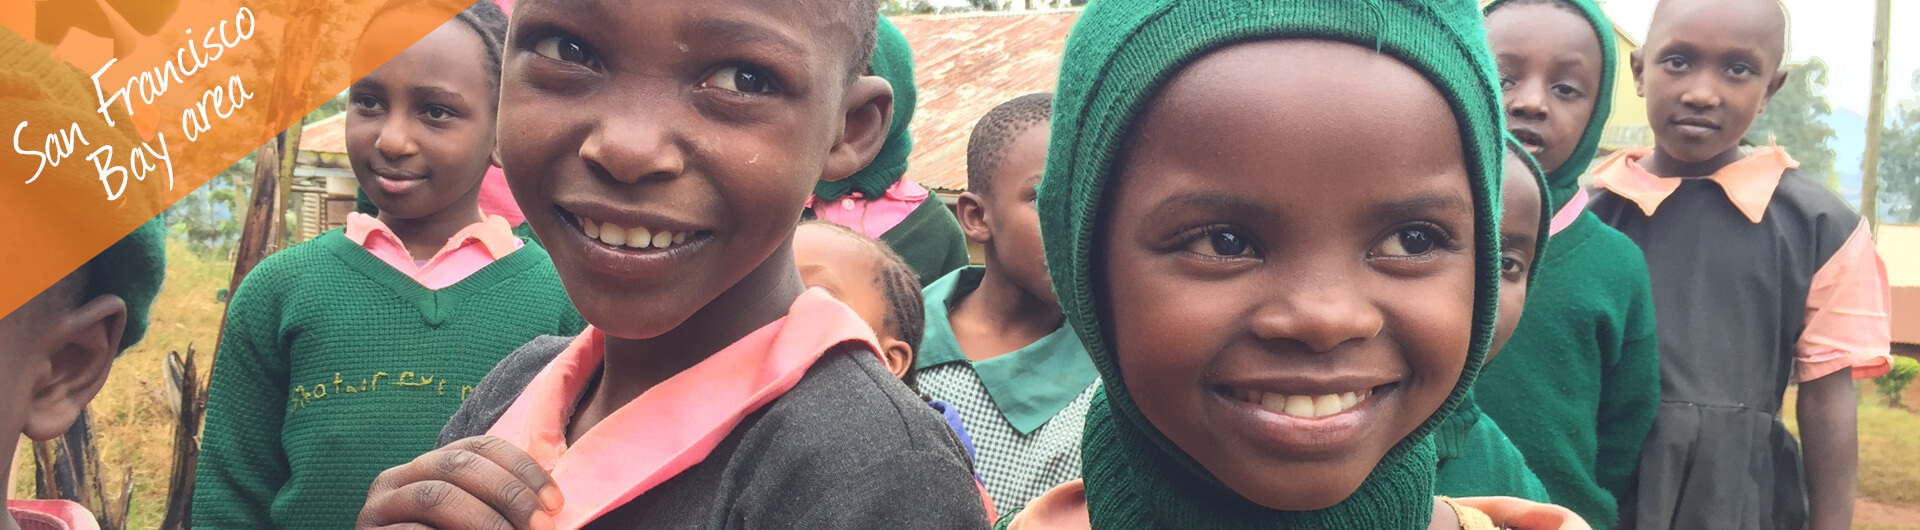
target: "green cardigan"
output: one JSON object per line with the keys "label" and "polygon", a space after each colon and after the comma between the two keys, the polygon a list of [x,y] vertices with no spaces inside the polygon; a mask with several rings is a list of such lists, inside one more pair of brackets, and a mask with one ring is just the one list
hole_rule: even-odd
{"label": "green cardigan", "polygon": [[1478,404],[1509,435],[1556,503],[1577,512],[1595,528],[1612,528],[1617,518],[1617,500],[1631,494],[1641,446],[1651,427],[1660,393],[1658,351],[1649,277],[1641,251],[1625,235],[1605,225],[1590,212],[1583,212],[1573,224],[1551,238],[1519,325],[1500,356],[1486,367],[1476,391]]}
{"label": "green cardigan", "polygon": [[335,231],[270,256],[248,274],[232,300],[210,380],[210,393],[193,501],[195,528],[351,528],[375,475],[432,449],[441,428],[475,385],[499,360],[536,336],[576,334],[585,324],[571,306],[547,254],[537,245],[528,244],[445,289],[429,290]]}

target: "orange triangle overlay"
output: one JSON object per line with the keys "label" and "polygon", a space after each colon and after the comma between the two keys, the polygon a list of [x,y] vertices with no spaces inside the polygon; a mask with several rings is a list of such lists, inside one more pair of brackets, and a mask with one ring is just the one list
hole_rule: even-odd
{"label": "orange triangle overlay", "polygon": [[[364,75],[458,14],[469,3],[447,0],[410,1],[404,9],[383,9],[386,2],[305,0],[180,0],[170,15],[147,11],[123,16],[101,0],[82,0],[58,5],[98,4],[84,13],[50,12],[49,3],[27,1],[0,14],[0,128],[12,142],[0,147],[0,301],[0,315],[7,314],[233,164]],[[36,17],[80,21],[61,35],[35,35]],[[361,34],[375,16],[398,18],[381,23],[381,35]],[[134,28],[158,28],[148,35]]]}

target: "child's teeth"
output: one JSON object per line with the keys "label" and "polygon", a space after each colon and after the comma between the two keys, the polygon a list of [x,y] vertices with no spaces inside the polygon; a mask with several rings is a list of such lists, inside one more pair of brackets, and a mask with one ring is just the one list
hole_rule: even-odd
{"label": "child's teeth", "polygon": [[1330,395],[1323,395],[1313,398],[1315,416],[1326,416],[1338,413],[1345,408],[1341,406],[1341,398],[1337,395],[1328,394]]}
{"label": "child's teeth", "polygon": [[[1263,408],[1277,412],[1284,412],[1287,401],[1287,396],[1278,394],[1267,393],[1257,396],[1261,398],[1259,402]],[[1261,394],[1256,391],[1255,394]]]}
{"label": "child's teeth", "polygon": [[637,227],[626,230],[626,237],[627,245],[634,248],[644,249],[651,247],[651,242],[655,239],[650,230],[643,227]]}
{"label": "child's teeth", "polygon": [[678,232],[673,234],[672,243],[675,244],[679,244],[684,243],[687,236],[687,232]]}
{"label": "child's teeth", "polygon": [[1252,390],[1238,391],[1236,396],[1248,402],[1255,403],[1268,410],[1292,416],[1307,418],[1316,418],[1338,414],[1350,409],[1366,399],[1370,391],[1352,392],[1314,396],[1270,394]]}
{"label": "child's teeth", "polygon": [[579,218],[584,233],[591,239],[598,239],[600,234],[600,229],[599,225],[590,219],[589,219],[583,217]]}
{"label": "child's teeth", "polygon": [[652,235],[652,245],[657,248],[665,248],[673,243],[674,233],[662,230]]}
{"label": "child's teeth", "polygon": [[1310,418],[1317,417],[1314,411],[1313,398],[1306,396],[1288,396],[1286,400],[1284,412],[1290,415]]}
{"label": "child's teeth", "polygon": [[626,242],[627,230],[614,224],[609,222],[604,224],[601,228],[599,236],[600,240],[604,243],[613,246],[623,246]]}

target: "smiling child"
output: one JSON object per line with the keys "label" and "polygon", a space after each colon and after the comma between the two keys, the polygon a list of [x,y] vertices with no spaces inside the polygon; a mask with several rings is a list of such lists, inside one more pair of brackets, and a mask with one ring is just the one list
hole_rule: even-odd
{"label": "smiling child", "polygon": [[1618,516],[1618,501],[1633,492],[1632,477],[1659,398],[1658,350],[1652,298],[1644,257],[1632,241],[1585,210],[1590,195],[1578,185],[1599,145],[1610,112],[1617,59],[1611,23],[1591,0],[1501,0],[1486,6],[1489,45],[1500,66],[1507,125],[1547,171],[1551,243],[1537,261],[1541,265],[1524,313],[1500,363],[1489,363],[1475,389],[1476,402],[1518,447],[1555,502],[1576,511],[1597,528],[1610,528]]}
{"label": "smiling child", "polygon": [[[1781,147],[1742,148],[1740,140],[1785,80],[1786,16],[1773,0],[1664,0],[1655,9],[1645,46],[1632,54],[1635,84],[1646,101],[1655,147],[1619,152],[1595,170],[1597,193],[1589,209],[1644,250],[1658,319],[1661,403],[1641,453],[1636,495],[1622,501],[1622,527],[1652,529],[1846,528],[1851,526],[1858,458],[1854,379],[1876,376],[1889,370],[1891,291],[1866,221],[1838,196],[1796,169],[1797,164]],[[1798,443],[1779,418],[1787,387],[1797,382]]]}
{"label": "smiling child", "polygon": [[[412,4],[392,4],[374,16],[354,53],[356,66],[370,72],[351,86],[345,127],[349,158],[360,184],[380,207],[379,217],[351,213],[347,226],[271,255],[248,274],[232,299],[211,378],[206,422],[194,493],[195,528],[342,528],[351,525],[376,474],[432,449],[439,429],[493,366],[525,341],[543,335],[572,333],[585,325],[569,304],[545,252],[514,237],[503,218],[481,216],[476,197],[494,145],[499,46],[507,21],[490,0],[481,0],[416,43],[397,43],[383,37],[429,12]],[[374,65],[374,59],[403,48],[391,61]]]}
{"label": "smiling child", "polygon": [[1084,480],[1068,483],[1035,500],[1010,525],[1017,528],[1437,528],[1488,527],[1485,515],[1433,496],[1435,453],[1428,436],[1466,394],[1493,339],[1498,302],[1502,130],[1491,58],[1473,2],[1407,0],[1284,2],[1110,0],[1089,6],[1067,43],[1039,207],[1049,270],[1062,307],[1101,372],[1103,386],[1088,413],[1083,444]]}
{"label": "smiling child", "polygon": [[528,221],[550,252],[572,302],[591,325],[575,339],[536,339],[502,361],[441,433],[446,446],[383,474],[370,491],[360,527],[416,523],[433,527],[600,528],[978,528],[988,524],[964,449],[939,417],[882,365],[873,332],[854,310],[800,281],[792,253],[792,234],[816,181],[842,179],[869,163],[885,139],[892,101],[886,80],[864,74],[874,43],[878,3],[777,1],[636,2],[521,0],[515,7],[502,80],[500,161]]}

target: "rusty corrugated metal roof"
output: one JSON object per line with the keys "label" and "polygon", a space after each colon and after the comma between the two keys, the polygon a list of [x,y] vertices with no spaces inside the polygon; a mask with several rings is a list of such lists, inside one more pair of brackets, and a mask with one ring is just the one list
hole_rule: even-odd
{"label": "rusty corrugated metal roof", "polygon": [[300,150],[313,152],[345,154],[344,125],[345,111],[330,117],[314,122],[304,127],[301,134]]}
{"label": "rusty corrugated metal roof", "polygon": [[948,191],[966,190],[966,147],[973,124],[995,106],[1020,95],[1053,90],[1067,33],[1079,16],[1079,10],[1004,14],[976,14],[896,17],[891,19],[907,38],[914,52],[918,98],[911,130],[915,145],[909,160],[908,176],[929,188]]}

